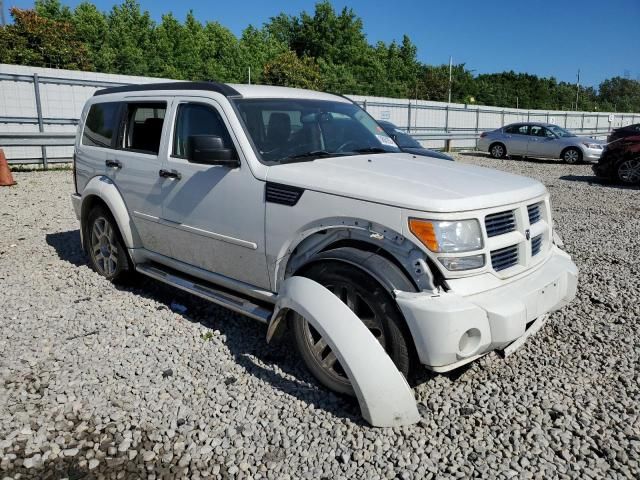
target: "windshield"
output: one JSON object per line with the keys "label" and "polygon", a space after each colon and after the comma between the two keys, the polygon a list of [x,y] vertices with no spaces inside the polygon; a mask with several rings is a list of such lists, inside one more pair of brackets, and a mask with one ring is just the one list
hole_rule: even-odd
{"label": "windshield", "polygon": [[576,135],[558,126],[554,125],[550,125],[546,127],[559,137],[575,137]]}
{"label": "windshield", "polygon": [[235,104],[248,134],[261,161],[272,164],[312,160],[318,158],[375,153],[396,152],[400,151],[394,142],[374,120],[363,110],[355,104],[333,101],[294,99],[236,99]]}
{"label": "windshield", "polygon": [[384,120],[379,120],[378,123],[391,138],[395,140],[396,144],[401,148],[423,148],[421,144],[411,136],[392,123]]}

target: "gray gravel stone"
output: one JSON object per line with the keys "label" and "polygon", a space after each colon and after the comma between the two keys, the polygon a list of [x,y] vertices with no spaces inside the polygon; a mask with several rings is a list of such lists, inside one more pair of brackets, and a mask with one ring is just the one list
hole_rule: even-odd
{"label": "gray gravel stone", "polygon": [[362,421],[356,402],[327,393],[307,374],[289,342],[267,346],[263,326],[158,283],[137,276],[127,285],[110,285],[90,269],[80,247],[78,226],[68,198],[74,187],[70,171],[13,173],[19,185],[0,190],[0,478],[130,478],[448,478],[640,478],[640,214],[640,191],[594,182],[589,166],[530,160],[495,160],[456,153],[457,161],[492,167],[537,178],[549,186],[556,228],[581,271],[576,301],[550,317],[549,322],[509,359],[493,353],[450,375],[420,374],[415,389],[422,419],[417,426],[373,430]]}

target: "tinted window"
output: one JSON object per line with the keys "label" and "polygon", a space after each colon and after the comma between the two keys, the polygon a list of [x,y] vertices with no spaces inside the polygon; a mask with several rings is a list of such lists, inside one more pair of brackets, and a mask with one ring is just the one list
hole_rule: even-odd
{"label": "tinted window", "polygon": [[527,135],[528,133],[528,128],[530,128],[526,125],[512,125],[510,126],[505,128],[505,133],[516,134]]}
{"label": "tinted window", "polygon": [[118,128],[119,112],[120,103],[114,102],[110,103],[101,103],[92,105],[87,116],[83,133],[82,143],[83,145],[103,147],[107,148],[111,147],[112,139]]}
{"label": "tinted window", "polygon": [[541,126],[533,125],[530,129],[530,135],[540,137],[544,137],[546,136],[553,137],[553,135],[550,131],[545,128]]}
{"label": "tinted window", "polygon": [[178,111],[175,130],[172,154],[177,157],[188,158],[190,146],[190,136],[213,135],[221,137],[225,148],[234,148],[228,131],[219,113],[213,108],[205,105],[197,104],[183,104],[178,107]]}
{"label": "tinted window", "polygon": [[166,109],[166,103],[149,103],[127,104],[127,121],[124,136],[124,149],[153,154],[158,154]]}

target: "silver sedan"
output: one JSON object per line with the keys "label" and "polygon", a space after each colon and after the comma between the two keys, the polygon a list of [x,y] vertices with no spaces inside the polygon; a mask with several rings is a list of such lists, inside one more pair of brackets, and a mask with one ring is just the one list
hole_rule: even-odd
{"label": "silver sedan", "polygon": [[597,162],[601,155],[607,142],[588,137],[578,136],[556,125],[545,123],[515,123],[493,131],[482,133],[478,141],[478,148],[489,153],[493,158],[503,158],[508,155],[519,156],[549,158],[558,158],[568,163],[573,164],[585,161],[592,162]]}

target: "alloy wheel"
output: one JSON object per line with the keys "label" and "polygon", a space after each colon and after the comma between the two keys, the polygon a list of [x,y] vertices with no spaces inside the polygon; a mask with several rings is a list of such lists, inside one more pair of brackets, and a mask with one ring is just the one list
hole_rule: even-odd
{"label": "alloy wheel", "polygon": [[627,160],[621,163],[618,168],[618,176],[622,182],[631,184],[640,183],[640,159],[635,158]]}
{"label": "alloy wheel", "polygon": [[501,146],[503,145],[494,145],[491,150],[492,155],[496,158],[502,158],[504,155],[504,148]]}
{"label": "alloy wheel", "polygon": [[94,264],[101,274],[108,277],[114,275],[118,267],[118,249],[116,245],[116,240],[115,231],[109,220],[102,216],[98,216],[93,223],[91,233],[91,254],[94,260]]}
{"label": "alloy wheel", "polygon": [[[340,284],[336,285],[326,285],[326,287],[353,311],[385,349],[386,344],[382,320],[366,302],[363,297],[353,285],[345,284]],[[305,321],[304,323],[305,341],[314,358],[315,362],[333,378],[342,382],[350,382],[347,376],[336,356],[327,343],[312,325]]]}
{"label": "alloy wheel", "polygon": [[580,156],[578,151],[574,149],[568,149],[564,154],[564,159],[566,163],[573,164],[578,163],[579,159],[580,161]]}

